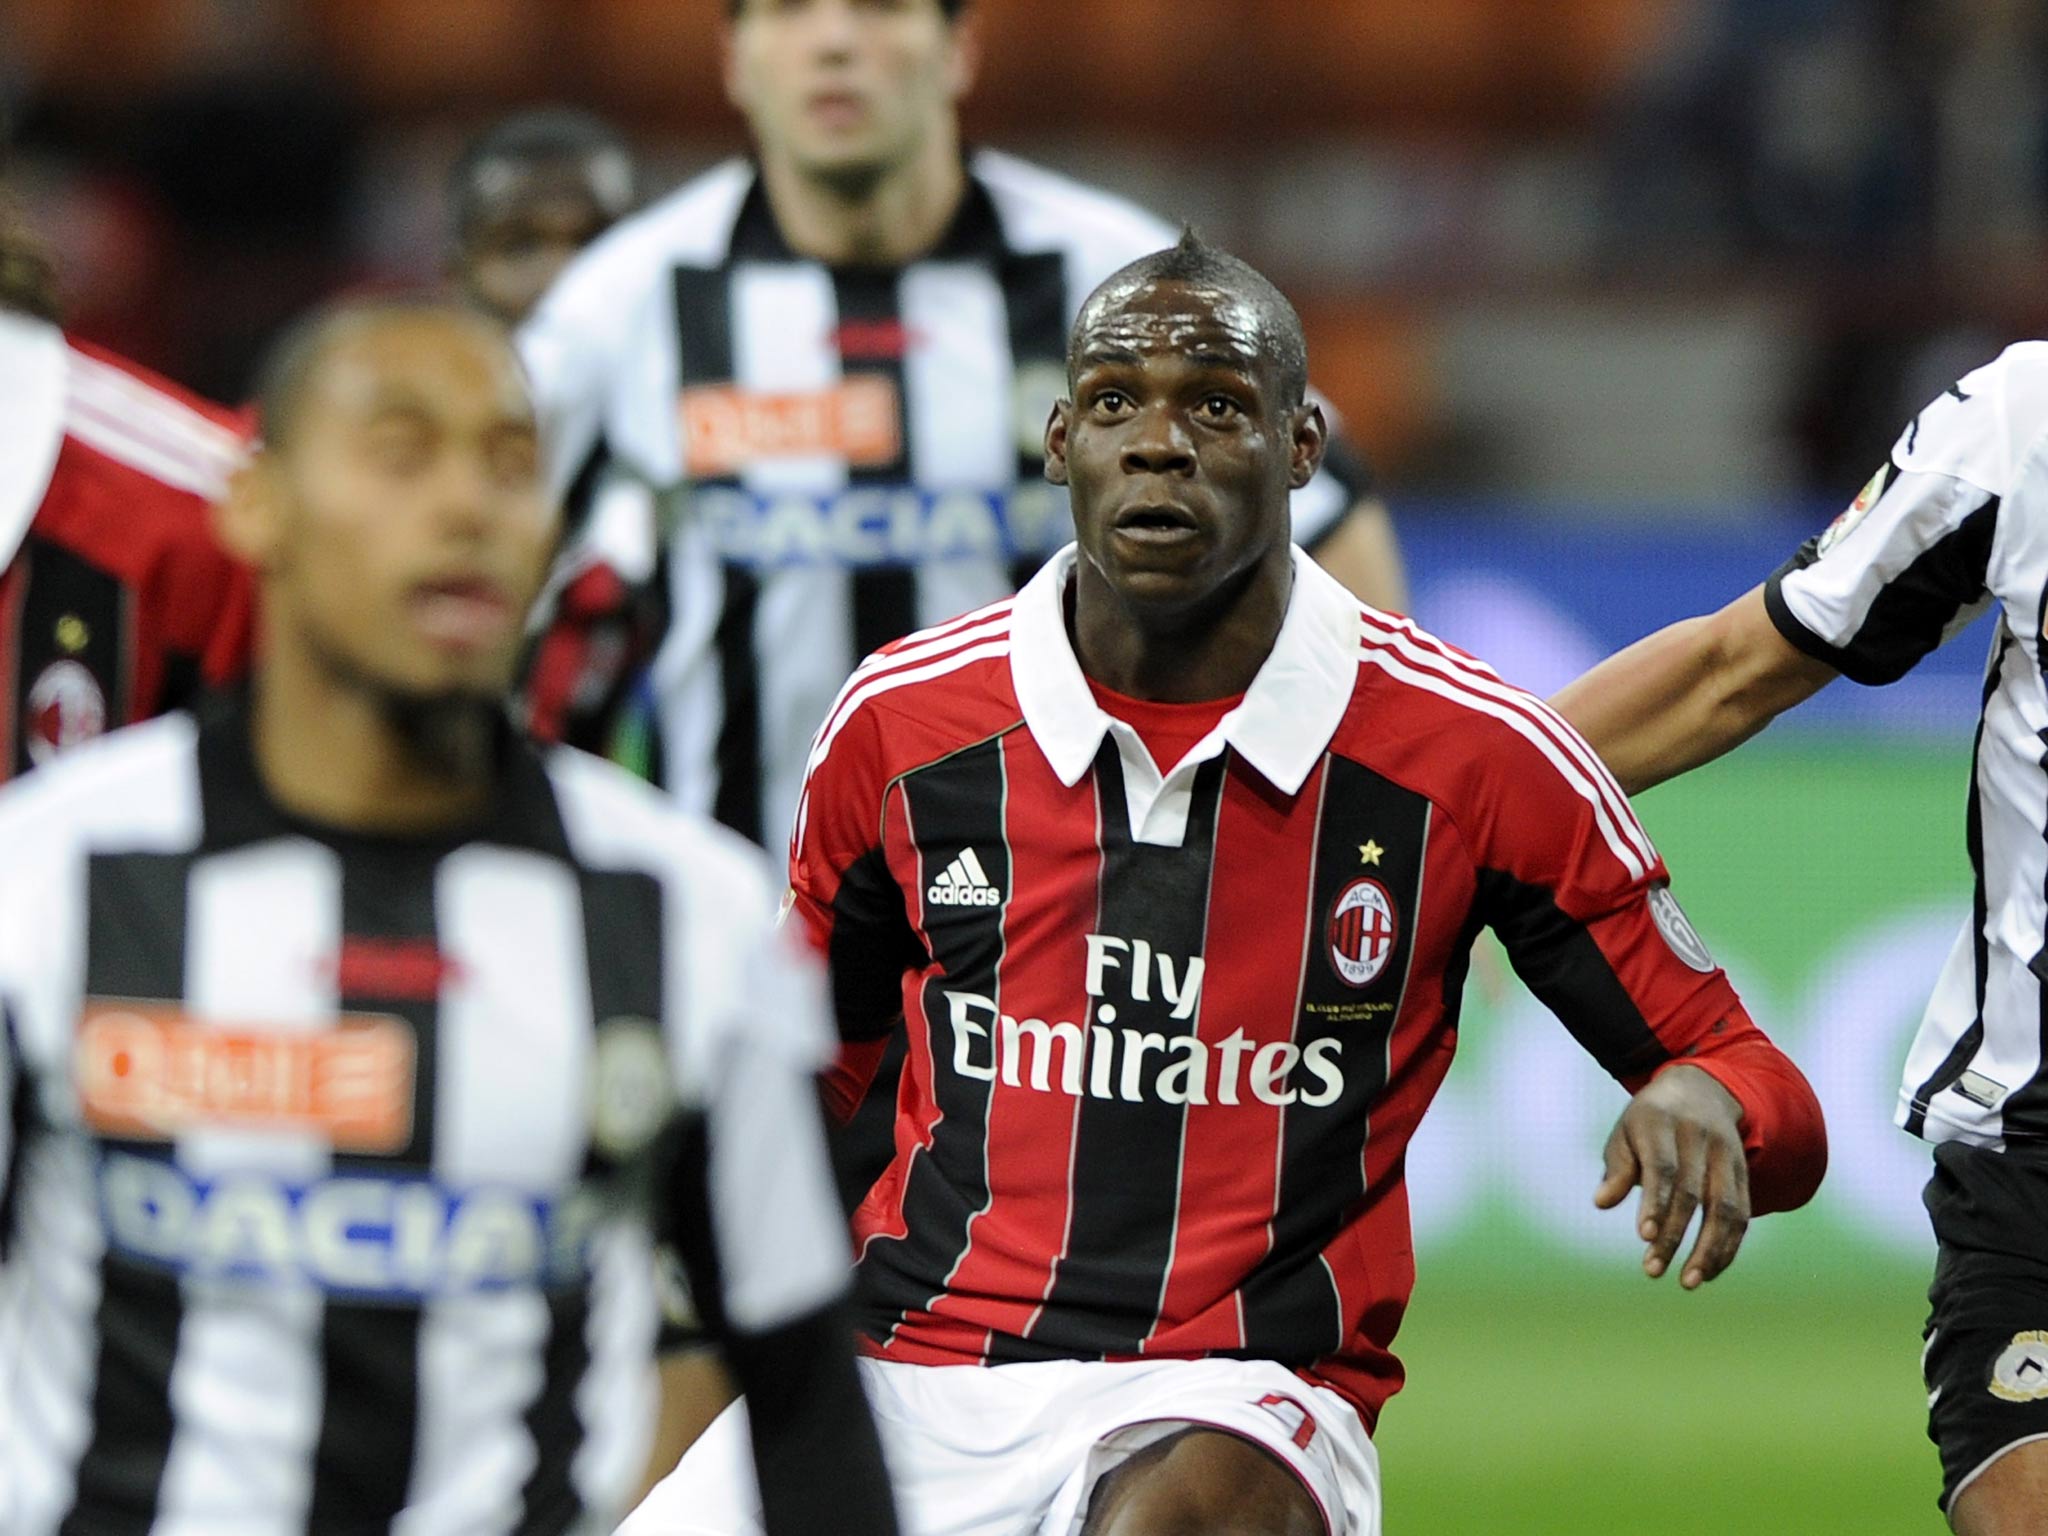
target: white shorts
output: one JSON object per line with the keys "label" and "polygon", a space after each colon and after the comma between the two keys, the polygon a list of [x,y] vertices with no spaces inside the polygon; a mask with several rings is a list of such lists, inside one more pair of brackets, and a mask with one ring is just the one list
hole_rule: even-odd
{"label": "white shorts", "polygon": [[[1226,1431],[1262,1446],[1295,1472],[1321,1507],[1329,1536],[1380,1536],[1378,1457],[1357,1413],[1344,1399],[1272,1363],[1215,1360],[1114,1363],[1065,1362],[939,1367],[861,1360],[859,1365],[896,1493],[904,1536],[1075,1536],[1096,1482],[1130,1456],[1190,1426]],[[727,1410],[619,1529],[618,1536],[761,1536],[761,1516],[744,1403]]]}

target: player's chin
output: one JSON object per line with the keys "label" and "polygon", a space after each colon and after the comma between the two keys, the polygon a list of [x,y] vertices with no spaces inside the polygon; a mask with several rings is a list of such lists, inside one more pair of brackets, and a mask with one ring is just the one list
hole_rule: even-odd
{"label": "player's chin", "polygon": [[1109,581],[1127,601],[1180,606],[1201,602],[1219,583],[1219,552],[1205,539],[1192,537],[1166,545],[1134,543],[1112,533],[1105,541],[1098,564]]}
{"label": "player's chin", "polygon": [[1185,613],[1200,608],[1214,591],[1215,583],[1205,572],[1164,569],[1140,566],[1111,569],[1107,574],[1111,585],[1125,606],[1131,610],[1167,615]]}
{"label": "player's chin", "polygon": [[816,136],[803,146],[799,157],[806,172],[815,178],[852,189],[864,188],[893,168],[898,159],[871,131],[840,136]]}
{"label": "player's chin", "polygon": [[411,664],[388,673],[392,693],[423,704],[442,703],[461,709],[480,704],[495,706],[509,696],[517,675],[517,651],[502,655],[443,655],[411,658]]}

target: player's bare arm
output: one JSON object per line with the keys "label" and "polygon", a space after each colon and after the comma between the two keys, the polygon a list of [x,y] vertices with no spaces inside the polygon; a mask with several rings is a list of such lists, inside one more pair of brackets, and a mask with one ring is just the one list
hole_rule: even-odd
{"label": "player's bare arm", "polygon": [[1369,494],[1353,504],[1334,528],[1310,550],[1317,562],[1362,600],[1386,612],[1408,613],[1409,595],[1405,567],[1391,513],[1382,499]]}
{"label": "player's bare arm", "polygon": [[1629,793],[1637,793],[1719,757],[1756,734],[1780,714],[1812,696],[1838,675],[1833,668],[1792,646],[1772,622],[1759,586],[1717,612],[1672,624],[1609,658],[1559,692],[1551,703],[1587,738]]}

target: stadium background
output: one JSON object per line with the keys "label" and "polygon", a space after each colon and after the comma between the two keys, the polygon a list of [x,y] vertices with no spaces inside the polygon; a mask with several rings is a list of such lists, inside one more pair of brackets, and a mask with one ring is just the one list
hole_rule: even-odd
{"label": "stadium background", "polygon": [[[1755,580],[1856,492],[1917,404],[2014,337],[2039,333],[2048,305],[2048,19],[2020,0],[1184,0],[980,0],[989,61],[967,116],[972,135],[1123,189],[1264,264],[1302,304],[1317,377],[1379,467],[1406,542],[1419,617],[1542,692],[1660,622],[1719,604]],[[1497,967],[1480,969],[1459,1064],[1411,1159],[1423,1274],[1404,1347],[1414,1380],[1383,1426],[1391,1532],[1937,1532],[1915,1361],[1929,1247],[1916,1201],[1925,1155],[1888,1123],[1898,1060],[1969,892],[1960,834],[1981,633],[1883,693],[1840,685],[1737,757],[1646,797],[1641,808],[1693,917],[1768,1025],[1812,1073],[1831,1116],[1831,1181],[1813,1209],[1763,1225],[1735,1273],[1695,1298],[1635,1278],[1627,1223],[1588,1204],[1614,1093]],[[444,246],[443,176],[463,138],[507,106],[562,99],[600,108],[631,130],[658,189],[741,143],[717,84],[712,0],[15,0],[0,10],[0,91],[22,135],[16,186],[60,260],[74,327],[226,399],[242,396],[254,353],[287,315],[337,286],[432,281]]]}

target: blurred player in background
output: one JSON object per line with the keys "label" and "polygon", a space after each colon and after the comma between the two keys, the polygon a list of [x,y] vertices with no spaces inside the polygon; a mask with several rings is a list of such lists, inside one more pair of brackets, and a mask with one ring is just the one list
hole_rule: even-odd
{"label": "blurred player in background", "polygon": [[59,329],[56,277],[5,190],[0,185],[0,782],[110,729],[183,705],[205,687],[236,677],[246,665],[252,624],[249,575],[216,543],[207,514],[244,453],[244,426],[236,416]]}
{"label": "blurred player in background", "polygon": [[[912,1533],[1037,1536],[1375,1536],[1381,1522],[1372,1425],[1403,1377],[1390,1347],[1414,1281],[1403,1169],[1406,1145],[1450,1063],[1469,947],[1482,922],[1497,930],[1522,977],[1632,1097],[1609,1142],[1597,1203],[1613,1207],[1639,1182],[1646,1272],[1704,1284],[1732,1262],[1751,1214],[1802,1204],[1825,1162],[1819,1108],[1798,1072],[1758,1030],[1671,900],[1663,862],[1590,752],[1546,707],[1404,621],[1365,606],[1290,544],[1288,494],[1312,480],[1327,440],[1293,307],[1252,268],[1190,240],[1116,275],[1087,302],[1075,331],[1069,386],[1046,435],[1049,474],[1071,490],[1076,539],[1014,598],[884,649],[853,674],[819,735],[792,845],[793,913],[830,960],[843,1052],[837,1102],[858,1099],[881,1042],[908,1013],[911,1043],[894,1161],[857,1215],[863,1365]],[[736,1536],[759,1529],[737,1409],[709,1432],[623,1528],[632,1536]],[[1676,1252],[1697,1210],[1700,1235],[1681,1265]]]}
{"label": "blurred player in background", "polygon": [[2048,741],[2048,650],[2048,343],[2022,343],[1945,391],[1905,428],[1888,461],[1845,512],[1762,584],[1717,613],[1671,626],[1610,659],[1558,694],[1556,701],[1630,788],[1646,788],[1720,756],[1841,675],[1871,686],[1891,682],[1988,608],[1998,612],[1974,750],[1965,842],[1975,877],[1974,910],[1937,982],[1906,1064],[1895,1117],[1904,1129],[1934,1144],[1934,1173],[1924,1195],[1940,1247],[1923,1358],[1931,1427],[1944,1472],[1942,1507],[1961,1536],[2044,1536],[2048,1531],[2048,898],[2044,741]]}
{"label": "blurred player in background", "polygon": [[[773,848],[786,838],[812,736],[854,662],[886,642],[1012,592],[1066,536],[1063,498],[1042,477],[1042,423],[1060,393],[1066,332],[1083,296],[1119,265],[1176,238],[1157,218],[1123,200],[995,152],[964,154],[956,112],[977,67],[974,9],[964,0],[733,0],[725,43],[728,92],[750,127],[755,158],[718,167],[625,223],[572,266],[523,334],[561,487],[585,475],[600,501],[558,578],[560,601],[529,678],[533,725],[542,736],[604,747],[638,661],[653,654],[645,692],[652,745],[628,745],[682,802]],[[1294,501],[1296,536],[1359,592],[1393,609],[1407,605],[1392,527],[1355,455],[1341,453]],[[892,1057],[872,1108],[850,1130],[841,1166],[849,1206],[859,1199],[888,1158]],[[672,531],[659,544],[621,480],[668,492]],[[630,594],[652,590],[653,614]]]}
{"label": "blurred player in background", "polygon": [[4,1291],[18,1326],[0,1331],[0,1523],[12,1536],[123,1531],[580,1533],[607,1528],[644,1465],[655,1310],[649,1222],[674,1240],[736,1375],[761,1402],[752,1449],[780,1536],[894,1532],[889,1494],[847,1342],[845,1233],[831,1194],[813,1075],[831,1047],[810,965],[774,934],[774,885],[756,849],[675,810],[621,771],[571,752],[539,757],[503,716],[524,622],[559,536],[522,372],[501,327],[451,305],[383,301],[331,310],[286,339],[263,380],[264,448],[223,505],[223,533],[261,574],[261,655],[248,693],[198,721],[182,713],[129,731],[0,792],[0,1170]]}
{"label": "blurred player in background", "polygon": [[[1057,544],[1065,515],[1039,473],[1043,417],[1058,394],[1064,335],[1081,298],[1116,266],[1175,238],[1157,219],[1123,201],[996,153],[963,154],[956,111],[976,68],[973,7],[959,0],[734,0],[726,40],[728,90],[753,133],[755,159],[721,166],[627,221],[571,266],[523,335],[551,442],[554,483],[566,488],[596,455],[663,491],[687,487],[666,552],[668,612],[653,670],[660,779],[687,804],[772,847],[786,835],[809,740],[845,672],[879,644],[1005,594]],[[1400,605],[1400,574],[1385,516],[1355,469],[1323,478],[1296,503],[1297,532],[1378,601]],[[629,650],[594,652],[572,612],[534,677],[534,719],[543,732],[587,741]],[[635,581],[654,561],[645,531],[633,548],[592,543],[578,554]]]}
{"label": "blurred player in background", "polygon": [[573,109],[553,108],[518,113],[493,125],[467,147],[451,176],[451,203],[456,242],[451,258],[451,273],[463,300],[511,327],[521,324],[564,268],[585,247],[631,211],[637,201],[637,172],[631,147],[615,129],[594,115]]}

